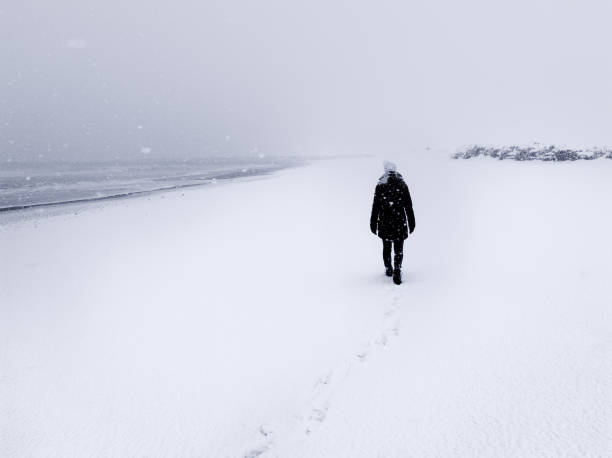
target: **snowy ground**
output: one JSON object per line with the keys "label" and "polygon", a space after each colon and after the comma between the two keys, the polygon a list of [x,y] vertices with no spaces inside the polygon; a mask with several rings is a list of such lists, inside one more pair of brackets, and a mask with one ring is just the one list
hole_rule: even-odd
{"label": "snowy ground", "polygon": [[481,457],[610,456],[612,449],[612,296],[610,288],[612,250],[610,206],[612,161],[555,164],[498,162],[484,159],[453,161],[446,155],[398,160],[414,199],[417,227],[405,247],[405,284],[396,288],[383,274],[379,240],[368,231],[372,192],[381,167],[377,159],[335,160],[281,172],[273,177],[107,203],[82,211],[0,225],[0,457],[119,457],[188,456],[211,457]]}

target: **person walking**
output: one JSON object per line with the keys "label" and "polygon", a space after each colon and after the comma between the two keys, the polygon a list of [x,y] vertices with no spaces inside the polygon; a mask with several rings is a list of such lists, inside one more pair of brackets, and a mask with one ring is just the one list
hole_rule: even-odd
{"label": "person walking", "polygon": [[[410,193],[408,187],[392,162],[385,161],[383,164],[384,168],[384,173],[380,178],[376,186],[370,221],[370,230],[381,238],[383,243],[383,259],[386,275],[393,278],[393,282],[398,285],[402,283],[401,268],[403,257],[403,247],[404,241],[415,228],[415,218]],[[394,252],[394,265],[391,264],[391,253],[392,245]]]}

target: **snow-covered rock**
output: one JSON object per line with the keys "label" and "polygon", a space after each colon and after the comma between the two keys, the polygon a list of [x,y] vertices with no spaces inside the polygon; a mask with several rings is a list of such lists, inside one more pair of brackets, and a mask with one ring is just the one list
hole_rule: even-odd
{"label": "snow-covered rock", "polygon": [[546,146],[537,144],[527,146],[515,145],[498,147],[496,146],[472,145],[462,148],[452,156],[455,159],[468,159],[481,156],[495,158],[501,160],[509,159],[519,161],[529,161],[533,160],[548,161],[563,161],[592,160],[604,157],[608,158],[612,158],[612,148],[575,149],[550,145]]}

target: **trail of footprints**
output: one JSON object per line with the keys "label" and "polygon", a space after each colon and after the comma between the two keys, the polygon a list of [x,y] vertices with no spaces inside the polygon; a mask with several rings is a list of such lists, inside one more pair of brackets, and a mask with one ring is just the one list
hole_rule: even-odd
{"label": "trail of footprints", "polygon": [[400,298],[399,294],[394,294],[390,303],[384,313],[384,317],[382,325],[382,331],[379,330],[375,337],[371,339],[350,359],[344,362],[338,367],[318,379],[311,402],[310,412],[302,429],[306,435],[312,434],[325,421],[333,396],[350,374],[352,368],[355,363],[365,363],[372,354],[381,348],[389,344],[391,338],[399,336],[400,328],[401,323],[398,316],[398,306]]}
{"label": "trail of footprints", "polygon": [[[398,314],[398,308],[401,295],[395,292],[384,314],[382,328],[357,352],[334,369],[324,374],[315,382],[312,395],[306,409],[306,414],[296,416],[297,425],[295,433],[310,436],[317,430],[326,419],[334,394],[338,391],[350,374],[354,366],[365,363],[372,354],[388,345],[392,338],[399,336],[401,324]],[[259,430],[260,440],[259,445],[251,449],[245,454],[243,458],[257,458],[270,451],[274,444],[275,440],[274,430],[267,426],[261,426]]]}

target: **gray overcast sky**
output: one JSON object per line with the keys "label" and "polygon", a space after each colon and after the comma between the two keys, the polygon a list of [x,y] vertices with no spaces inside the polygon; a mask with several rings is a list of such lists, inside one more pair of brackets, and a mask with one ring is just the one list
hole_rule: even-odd
{"label": "gray overcast sky", "polygon": [[612,61],[610,57],[612,2],[587,0],[475,0],[379,1],[182,0],[0,0],[0,158],[88,159],[135,158],[151,147],[151,155],[169,157],[236,154],[252,152],[310,154],[414,151],[425,146],[452,147],[467,143],[522,143],[535,141],[586,146],[612,144]]}

